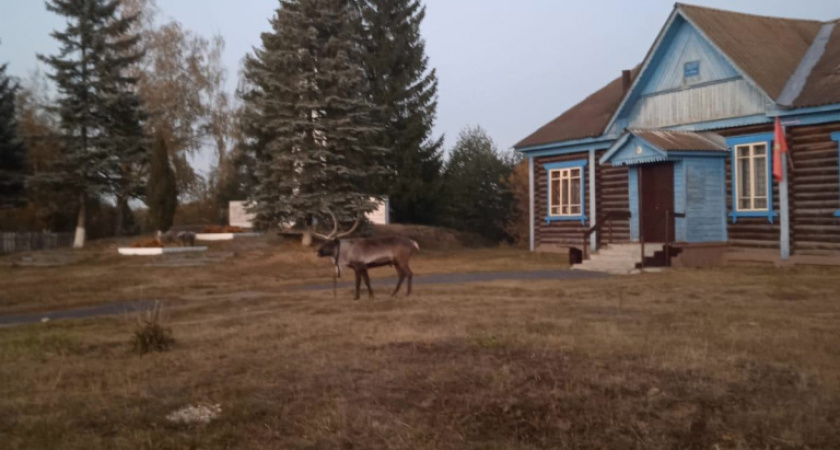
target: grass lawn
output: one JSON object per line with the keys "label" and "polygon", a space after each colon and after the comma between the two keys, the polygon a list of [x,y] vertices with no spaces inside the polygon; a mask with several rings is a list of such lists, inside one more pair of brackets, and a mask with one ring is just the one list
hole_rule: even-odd
{"label": "grass lawn", "polygon": [[[237,256],[208,267],[148,268],[143,261],[91,254],[61,269],[0,267],[3,312],[124,299],[157,298],[174,301],[166,320],[177,342],[170,352],[139,356],[129,352],[134,318],[111,318],[50,323],[0,329],[0,440],[4,448],[293,448],[511,449],[518,448],[666,449],[836,449],[840,438],[840,270],[740,268],[675,270],[659,274],[576,281],[516,281],[466,285],[416,286],[413,297],[391,300],[380,287],[378,299],[353,302],[346,288],[334,299],[331,291],[291,291],[291,284],[329,281],[329,266],[280,242],[236,250]],[[412,262],[416,273],[556,267],[563,262],[510,249],[424,251]],[[165,416],[187,405],[220,405],[220,416],[206,425],[171,424]],[[373,278],[392,275],[388,269],[378,269]]]}

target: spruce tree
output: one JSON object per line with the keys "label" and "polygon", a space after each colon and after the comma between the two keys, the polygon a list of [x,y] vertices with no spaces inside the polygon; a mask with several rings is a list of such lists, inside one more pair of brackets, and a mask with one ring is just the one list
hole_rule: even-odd
{"label": "spruce tree", "polygon": [[166,232],[172,226],[177,205],[177,191],[175,174],[171,165],[167,140],[162,133],[157,133],[152,148],[148,182],[146,189],[146,202],[149,208],[149,218],[151,226],[156,230]]}
{"label": "spruce tree", "polygon": [[445,182],[443,207],[445,216],[443,223],[448,226],[459,230],[474,232],[494,242],[510,239],[505,229],[509,223],[513,210],[513,195],[507,182],[516,162],[514,158],[505,156],[499,152],[495,144],[481,127],[468,128],[461,132],[458,140],[451,152],[445,168],[444,177]]}
{"label": "spruce tree", "polygon": [[440,198],[440,179],[442,163],[442,137],[433,138],[432,131],[436,114],[438,80],[434,69],[429,70],[424,41],[420,33],[420,26],[425,16],[425,9],[420,0],[358,0],[363,14],[363,42],[365,50],[365,68],[370,88],[370,99],[377,107],[375,118],[386,127],[380,145],[393,149],[393,157],[386,161],[392,175],[377,187],[389,195],[393,219],[398,222],[431,224],[435,222]]}
{"label": "spruce tree", "polygon": [[16,115],[16,97],[17,85],[6,73],[6,65],[0,65],[0,208],[8,208],[22,205],[26,201],[25,192],[26,152],[22,140],[18,138]]}
{"label": "spruce tree", "polygon": [[131,145],[125,145],[136,137],[131,130],[129,139],[122,133],[135,127],[134,120],[140,120],[139,104],[131,98],[135,80],[125,75],[131,66],[142,56],[136,49],[138,38],[129,32],[138,15],[119,16],[120,0],[49,0],[46,8],[67,19],[67,28],[63,31],[55,31],[51,34],[61,45],[57,55],[38,57],[54,70],[49,76],[57,84],[59,95],[57,110],[60,116],[63,136],[63,154],[55,168],[55,178],[78,198],[78,208],[75,247],[83,247],[85,240],[86,203],[108,194],[116,194],[121,191],[125,166],[132,164],[142,153]]}
{"label": "spruce tree", "polygon": [[381,159],[388,151],[376,144],[381,128],[373,124],[373,107],[366,97],[367,90],[358,31],[359,16],[349,0],[280,0],[280,6],[271,21],[272,31],[262,34],[262,46],[246,58],[244,74],[249,87],[244,95],[244,120],[251,150],[255,154],[257,183],[252,194],[257,223],[265,228],[290,223],[301,224],[310,232],[315,219],[327,220],[326,211],[333,211],[340,219],[350,220],[362,213],[374,209],[369,188],[373,178],[382,175]]}

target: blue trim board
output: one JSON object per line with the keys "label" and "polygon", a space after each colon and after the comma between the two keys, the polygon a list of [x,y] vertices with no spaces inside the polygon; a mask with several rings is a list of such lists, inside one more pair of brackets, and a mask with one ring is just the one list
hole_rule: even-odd
{"label": "blue trim board", "polygon": [[[748,135],[732,137],[726,139],[726,143],[730,150],[731,165],[732,201],[732,211],[727,215],[732,219],[732,223],[737,223],[738,217],[757,217],[762,218],[766,217],[770,223],[774,223],[774,219],[779,215],[773,209],[774,204],[773,199],[773,156],[772,158],[774,133],[761,133]],[[767,211],[738,211],[737,192],[737,186],[735,180],[735,176],[737,169],[735,146],[746,144],[760,143],[764,142],[767,149],[767,192],[768,206]]]}
{"label": "blue trim board", "polygon": [[772,123],[773,119],[764,114],[755,115],[733,118],[687,124],[683,124],[667,127],[663,128],[669,130],[688,131],[701,131],[722,129],[739,127],[767,123]]}
{"label": "blue trim board", "polygon": [[586,215],[581,215],[579,216],[546,216],[544,220],[548,223],[552,222],[575,221],[581,221],[585,226],[585,222],[589,219]]}
{"label": "blue trim board", "polygon": [[783,117],[790,116],[795,116],[836,111],[840,111],[840,103],[821,106],[800,108],[785,110],[779,110],[774,113],[768,113],[768,116],[774,118],[777,116]]}
{"label": "blue trim board", "polygon": [[722,151],[715,152],[711,151],[668,151],[668,155],[672,157],[680,157],[703,158],[724,158],[729,157],[729,153]]}
{"label": "blue trim board", "polygon": [[557,154],[572,153],[578,151],[593,149],[601,149],[608,148],[615,139],[598,136],[597,137],[577,139],[573,140],[561,141],[547,144],[524,147],[515,149],[519,152],[530,156],[541,156]]}
{"label": "blue trim board", "polygon": [[578,167],[584,167],[588,165],[588,160],[581,159],[579,160],[575,160],[559,162],[551,163],[544,164],[544,168],[548,171],[553,170],[565,168]]}
{"label": "blue trim board", "polygon": [[[546,223],[557,221],[580,221],[585,226],[587,219],[586,212],[586,199],[585,195],[586,181],[586,174],[584,168],[588,165],[588,160],[584,159],[579,160],[575,160],[543,164],[548,176],[546,186],[549,192],[546,192],[547,208],[547,214],[545,218]],[[580,189],[581,214],[573,216],[551,216],[551,196],[550,194],[551,184],[550,172],[553,170],[564,169],[567,168],[580,168],[580,178],[581,176]]]}
{"label": "blue trim board", "polygon": [[[838,143],[838,177],[840,177],[840,132],[832,132],[830,135],[832,140]],[[834,217],[840,218],[840,210],[839,210],[835,212]]]}
{"label": "blue trim board", "polygon": [[[730,147],[737,145],[757,143],[763,142],[770,143],[774,140],[774,133],[763,133],[747,135],[732,137],[726,139],[726,143],[730,150],[734,150]],[[773,148],[768,147],[769,150]]]}

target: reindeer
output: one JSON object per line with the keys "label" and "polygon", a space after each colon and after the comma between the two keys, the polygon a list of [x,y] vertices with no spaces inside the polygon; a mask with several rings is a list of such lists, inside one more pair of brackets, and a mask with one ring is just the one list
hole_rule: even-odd
{"label": "reindeer", "polygon": [[369,268],[388,266],[395,266],[399,279],[392,296],[396,296],[400,289],[404,280],[408,279],[406,297],[411,295],[413,274],[409,266],[409,260],[414,253],[419,250],[419,245],[413,240],[404,237],[390,236],[366,238],[346,239],[341,239],[351,234],[356,230],[360,223],[361,218],[357,219],[353,226],[346,232],[338,233],[338,222],[333,213],[328,211],[334,223],[333,231],[328,235],[314,234],[325,241],[317,251],[318,257],[331,257],[335,266],[336,274],[340,278],[342,267],[349,267],[355,272],[355,301],[360,298],[360,282],[363,277],[370,298],[374,297],[368,273]]}

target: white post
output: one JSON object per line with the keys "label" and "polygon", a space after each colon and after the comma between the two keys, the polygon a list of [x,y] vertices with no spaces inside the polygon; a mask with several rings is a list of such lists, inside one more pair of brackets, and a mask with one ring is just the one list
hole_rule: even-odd
{"label": "white post", "polygon": [[788,181],[787,155],[783,155],[781,159],[782,163],[782,170],[783,180],[779,183],[780,203],[780,245],[781,259],[786,260],[790,258],[790,233],[789,210]]}
{"label": "white post", "polygon": [[534,199],[535,191],[534,162],[534,158],[529,156],[529,188],[530,192],[529,197],[529,248],[531,252],[535,251],[535,197]]}
{"label": "white post", "polygon": [[[589,149],[589,192],[590,216],[589,225],[590,227],[595,225],[597,221],[596,180],[596,170],[595,149]],[[592,252],[597,251],[597,232],[590,235],[590,247]]]}

